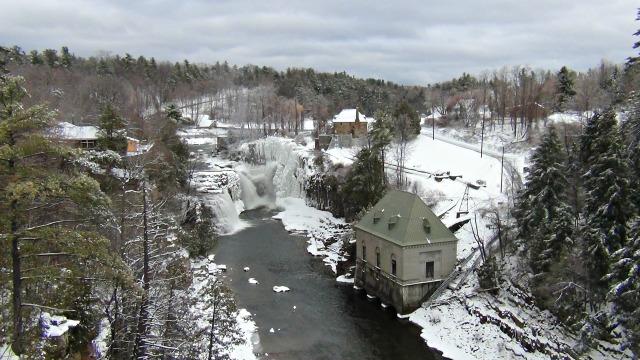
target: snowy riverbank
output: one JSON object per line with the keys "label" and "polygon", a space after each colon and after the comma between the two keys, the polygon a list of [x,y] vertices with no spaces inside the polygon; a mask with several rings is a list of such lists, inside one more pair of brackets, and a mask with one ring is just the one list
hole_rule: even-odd
{"label": "snowy riverbank", "polygon": [[347,260],[347,255],[343,249],[343,239],[350,231],[350,226],[341,219],[335,218],[330,212],[322,211],[307,205],[303,199],[290,197],[277,199],[276,206],[284,210],[273,216],[272,218],[282,220],[283,225],[287,231],[302,234],[307,237],[308,245],[307,250],[311,255],[323,257],[326,264],[331,267],[333,272],[337,273],[337,266],[338,262]]}

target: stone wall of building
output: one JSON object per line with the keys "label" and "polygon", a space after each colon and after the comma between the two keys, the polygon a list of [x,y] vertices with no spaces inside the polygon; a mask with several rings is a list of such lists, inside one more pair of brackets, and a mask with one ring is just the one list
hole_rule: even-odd
{"label": "stone wall of building", "polygon": [[440,281],[425,282],[410,284],[412,283],[404,283],[381,269],[359,259],[357,259],[356,264],[355,285],[365,290],[368,295],[378,297],[382,303],[393,306],[396,311],[400,314],[405,314],[413,311],[418,308],[421,304],[439,285]]}
{"label": "stone wall of building", "polygon": [[334,133],[344,135],[350,134],[354,137],[366,137],[367,133],[367,122],[340,122],[334,123]]}

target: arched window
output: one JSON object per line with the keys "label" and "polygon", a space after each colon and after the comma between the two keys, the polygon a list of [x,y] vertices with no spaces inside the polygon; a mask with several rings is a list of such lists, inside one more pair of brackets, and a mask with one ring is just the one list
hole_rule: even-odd
{"label": "arched window", "polygon": [[380,248],[378,247],[376,247],[376,266],[380,267],[381,263],[380,265]]}
{"label": "arched window", "polygon": [[391,254],[391,274],[395,276],[396,276],[397,272],[397,268],[395,255],[393,254]]}

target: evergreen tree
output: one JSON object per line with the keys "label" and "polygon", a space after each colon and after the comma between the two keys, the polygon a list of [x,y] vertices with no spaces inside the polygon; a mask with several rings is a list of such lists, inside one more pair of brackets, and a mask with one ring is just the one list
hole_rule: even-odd
{"label": "evergreen tree", "polygon": [[580,150],[577,142],[572,142],[570,146],[567,147],[567,154],[566,167],[567,179],[569,184],[568,201],[573,211],[574,222],[574,226],[577,227],[580,219],[580,214],[582,210],[583,199],[582,188],[582,180],[581,173],[583,173],[582,169],[582,165],[580,161]]}
{"label": "evergreen tree", "polygon": [[58,66],[59,62],[57,51],[53,49],[44,49],[43,54],[44,60],[48,66],[53,67],[51,68]]}
{"label": "evergreen tree", "polygon": [[384,175],[382,172],[382,163],[378,154],[370,149],[364,147],[357,155],[351,169],[346,178],[345,183],[341,191],[343,195],[345,211],[345,215],[348,219],[352,219],[360,212],[364,209],[371,206],[381,199],[385,192]]}
{"label": "evergreen tree", "polygon": [[32,65],[40,65],[44,64],[44,62],[37,50],[32,50],[29,55],[29,60]]}
{"label": "evergreen tree", "polygon": [[566,66],[563,66],[557,74],[556,101],[556,111],[566,111],[568,103],[576,94],[574,86],[575,73],[567,68]]}
{"label": "evergreen tree", "polygon": [[421,129],[420,122],[420,118],[416,110],[405,101],[401,101],[395,109],[393,113],[394,122],[393,123],[394,131],[397,136],[409,138],[419,134]]}
{"label": "evergreen tree", "polygon": [[551,264],[557,261],[564,248],[570,243],[573,229],[572,213],[567,203],[567,195],[568,185],[565,175],[566,171],[563,153],[555,130],[552,126],[532,155],[532,164],[527,175],[526,186],[519,199],[517,212],[520,231],[520,236],[527,241],[530,264],[535,273],[548,271]]}
{"label": "evergreen tree", "polygon": [[391,118],[385,111],[377,111],[374,116],[375,120],[370,135],[372,150],[379,154],[382,165],[382,173],[384,174],[386,183],[385,161],[386,161],[385,151],[393,139],[391,123]]}
{"label": "evergreen tree", "polygon": [[170,120],[177,124],[180,124],[183,120],[182,114],[175,104],[169,104],[165,109],[166,117]]}
{"label": "evergreen tree", "polygon": [[640,214],[640,91],[635,91],[629,99],[629,110],[627,119],[624,124],[624,129],[627,147],[626,151],[631,173],[631,195],[632,203],[635,207],[636,214]]}
{"label": "evergreen tree", "polygon": [[99,124],[100,130],[97,142],[100,149],[107,150],[111,150],[120,153],[125,152],[127,147],[126,130],[125,131],[126,124],[125,120],[119,115],[117,113],[115,109],[111,104],[106,104],[103,109],[99,119]]}
{"label": "evergreen tree", "polygon": [[[40,341],[37,329],[37,314],[43,310],[74,315],[88,333],[92,324],[89,319],[95,312],[92,299],[96,296],[93,281],[97,278],[108,279],[120,273],[119,261],[110,254],[108,241],[95,233],[109,206],[109,200],[100,190],[96,181],[76,171],[71,150],[53,143],[46,135],[54,114],[42,106],[24,107],[21,101],[27,94],[19,78],[0,76],[0,245],[9,251],[0,251],[0,263],[7,264],[11,274],[1,274],[0,292],[12,294],[12,309],[0,309],[1,327],[11,326],[8,332],[11,337],[13,351],[17,354],[33,354],[35,342]],[[81,339],[85,342],[74,346],[87,346],[88,339]],[[56,266],[49,266],[53,262]]]}
{"label": "evergreen tree", "polygon": [[96,71],[99,76],[105,76],[112,75],[112,72],[108,62],[103,58],[101,59],[100,59],[97,65]]}
{"label": "evergreen tree", "polygon": [[68,69],[71,68],[72,64],[72,56],[69,52],[69,51],[68,47],[64,46],[61,49],[60,61],[60,65],[64,68]]}
{"label": "evergreen tree", "polygon": [[216,242],[216,236],[213,221],[214,215],[211,209],[202,202],[201,202],[188,211],[182,224],[185,233],[180,236],[181,243],[188,252],[191,257],[206,256]]}
{"label": "evergreen tree", "polygon": [[[627,63],[628,67],[636,66],[640,61],[640,56],[632,56],[627,59]],[[638,40],[633,44],[633,49],[640,49],[640,40]],[[640,7],[637,12],[637,14],[636,21],[640,21]],[[639,30],[634,33],[634,36],[636,36],[640,37],[640,30]]]}
{"label": "evergreen tree", "polygon": [[125,55],[122,59],[122,65],[125,70],[128,71],[132,69],[135,62],[131,54],[127,53],[125,53]]}
{"label": "evergreen tree", "polygon": [[614,261],[611,267],[613,269],[606,279],[613,283],[608,295],[608,299],[612,301],[614,305],[612,309],[613,313],[614,325],[622,325],[626,336],[626,346],[630,346],[636,355],[640,354],[640,238],[640,218],[637,218],[633,227],[631,239],[626,246],[614,253],[612,257]]}
{"label": "evergreen tree", "polygon": [[602,290],[604,283],[602,279],[607,273],[610,262],[610,255],[623,247],[627,239],[627,223],[633,213],[629,198],[629,172],[624,156],[621,138],[615,112],[611,108],[602,114],[598,114],[589,120],[588,128],[595,129],[595,138],[591,140],[591,153],[586,165],[589,170],[583,175],[585,192],[585,220],[583,232],[583,258],[590,283],[596,290]]}

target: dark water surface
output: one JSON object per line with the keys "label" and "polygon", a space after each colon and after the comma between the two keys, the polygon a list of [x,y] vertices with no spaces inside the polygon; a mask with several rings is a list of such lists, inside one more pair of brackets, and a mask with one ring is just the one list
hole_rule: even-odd
{"label": "dark water surface", "polygon": [[[271,219],[272,213],[265,210],[255,210],[244,213],[241,217],[253,226],[220,239],[216,249],[216,263],[227,265],[226,281],[235,293],[239,305],[252,313],[259,329],[260,345],[253,349],[261,354],[261,358],[287,359],[442,359],[439,355],[426,347],[419,335],[419,329],[405,320],[398,320],[393,309],[382,309],[378,300],[369,300],[362,291],[354,290],[352,284],[338,284],[330,269],[318,258],[311,257],[306,251],[306,238],[288,234],[279,221]],[[277,285],[290,287],[291,291],[284,293],[276,293],[271,289]],[[251,277],[260,282],[257,286],[247,282]],[[251,267],[249,272],[242,271],[245,266]],[[270,333],[271,327],[276,332]]]}

